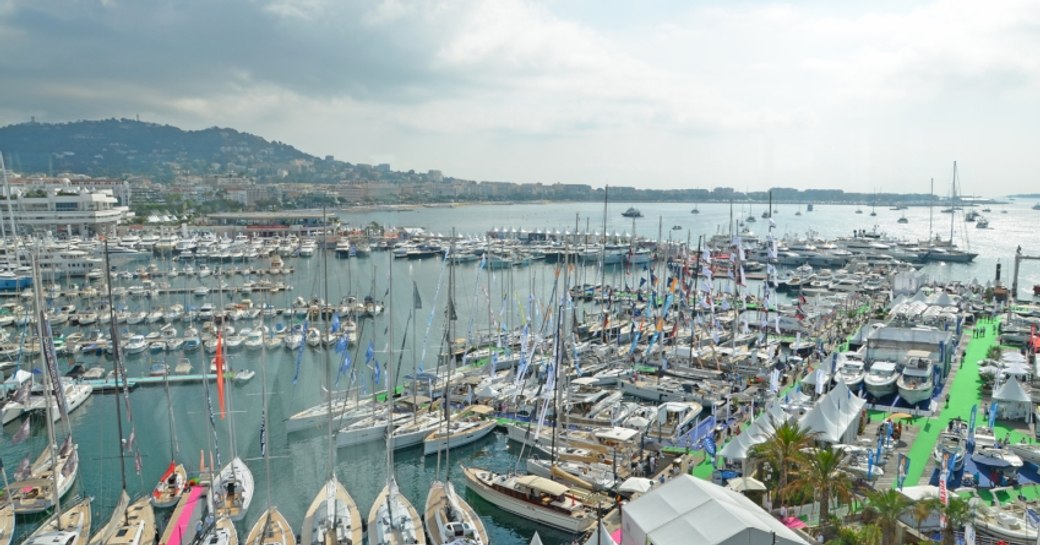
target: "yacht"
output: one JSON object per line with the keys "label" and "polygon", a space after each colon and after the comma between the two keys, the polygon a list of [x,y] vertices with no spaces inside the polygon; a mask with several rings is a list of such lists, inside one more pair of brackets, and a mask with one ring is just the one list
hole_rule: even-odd
{"label": "yacht", "polygon": [[1002,540],[1006,543],[1023,543],[1032,544],[1037,542],[1039,529],[1028,522],[1027,505],[1014,503],[1003,505],[999,504],[999,498],[994,497],[996,503],[992,506],[978,498],[972,498],[969,502],[973,516],[972,521],[980,537],[989,538],[981,543],[994,543]]}
{"label": "yacht", "polygon": [[587,493],[577,492],[560,483],[534,475],[504,475],[477,468],[463,467],[468,488],[486,501],[506,511],[535,522],[572,533],[582,533],[596,524],[597,516],[594,506],[587,506],[582,499]]}
{"label": "yacht", "polygon": [[933,458],[937,464],[942,465],[944,456],[953,460],[953,467],[954,471],[958,471],[963,467],[964,461],[967,456],[967,444],[968,428],[966,423],[961,420],[952,420],[946,430],[941,433],[933,449]]}
{"label": "yacht", "polygon": [[908,403],[913,406],[930,399],[935,389],[935,365],[930,358],[930,353],[923,351],[912,350],[907,352],[907,361],[903,368],[902,372],[896,382],[900,396]]}
{"label": "yacht", "polygon": [[972,460],[978,465],[984,466],[1003,471],[1017,472],[1023,465],[1023,460],[1011,450],[993,446],[991,447],[977,447],[972,455]]}
{"label": "yacht", "polygon": [[894,362],[882,361],[875,361],[870,367],[868,372],[864,375],[863,382],[868,393],[875,398],[878,399],[896,392],[896,384],[899,374],[897,366]]}
{"label": "yacht", "polygon": [[858,391],[864,381],[865,375],[865,365],[857,353],[846,353],[840,355],[835,380],[842,380],[850,390],[854,392]]}
{"label": "yacht", "polygon": [[1013,444],[1008,447],[1012,452],[1021,458],[1024,463],[1028,463],[1040,467],[1040,445],[1031,443],[1020,443],[1016,444]]}

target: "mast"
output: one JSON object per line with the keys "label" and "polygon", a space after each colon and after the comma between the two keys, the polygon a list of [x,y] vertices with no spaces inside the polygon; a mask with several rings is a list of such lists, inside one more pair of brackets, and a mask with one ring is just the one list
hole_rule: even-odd
{"label": "mast", "polygon": [[930,245],[931,243],[933,227],[933,220],[934,182],[934,177],[930,181],[930,188],[929,211],[929,228],[928,241]]}
{"label": "mast", "polygon": [[[127,381],[122,359],[122,353],[118,333],[117,322],[115,317],[114,302],[111,284],[111,272],[108,239],[107,236],[104,240],[104,260],[106,272],[106,282],[112,340],[112,348],[115,378],[117,389],[122,390],[126,387]],[[121,485],[124,493],[127,489],[125,465],[125,454],[122,418],[119,395],[118,393],[115,397],[115,404],[117,419],[117,429],[119,441],[119,455],[121,475]],[[129,514],[124,509],[124,524],[129,524]],[[120,380],[122,380],[122,388],[120,388]],[[131,447],[128,443],[127,448]]]}
{"label": "mast", "polygon": [[[326,405],[327,413],[327,440],[328,480],[335,479],[336,451],[334,441],[332,417],[333,413],[332,390],[332,382],[330,364],[330,349],[325,349],[325,360]],[[322,255],[324,300],[329,304],[328,279],[328,250],[327,246],[328,232],[326,210],[324,206],[322,211],[323,217]],[[331,323],[328,323],[327,332],[331,342],[332,332]],[[348,271],[349,269],[349,258],[348,260]]]}
{"label": "mast", "polygon": [[[451,378],[454,371],[455,358],[452,345],[454,336],[452,332],[456,317],[454,306],[455,264],[452,260],[448,264],[449,269],[448,290],[447,296],[448,300],[446,315],[447,323],[446,331],[448,366],[447,377],[443,397],[444,403],[446,443],[445,454],[445,471],[444,480],[447,488],[449,482],[450,468],[450,440],[451,436],[450,419],[450,394]],[[450,249],[451,255],[455,250],[455,237],[453,228]]]}
{"label": "mast", "polygon": [[[61,470],[58,466],[58,459],[56,451],[56,440],[51,409],[51,399],[52,389],[57,378],[50,374],[51,367],[46,361],[46,350],[42,348],[47,339],[45,339],[45,312],[42,302],[42,294],[40,290],[38,256],[36,252],[32,252],[31,256],[34,279],[33,283],[34,301],[39,316],[37,322],[37,333],[39,337],[41,346],[40,357],[43,361],[45,381],[44,389],[45,395],[46,417],[48,440],[48,446],[51,455],[52,493],[55,510],[55,522],[57,530],[62,531],[62,510],[60,500],[59,481]],[[55,399],[56,404],[60,406],[60,401]]]}
{"label": "mast", "polygon": [[950,246],[952,249],[953,245],[954,223],[956,213],[957,191],[956,183],[957,177],[957,162],[953,161],[953,174],[951,184],[951,199],[950,230]]}
{"label": "mast", "polygon": [[0,174],[2,174],[4,193],[6,197],[7,210],[11,231],[11,236],[14,242],[14,249],[17,254],[18,239],[13,212],[12,194],[10,188],[5,165],[2,152],[0,152]]}
{"label": "mast", "polygon": [[[386,404],[387,408],[386,454],[387,466],[387,511],[391,529],[393,528],[393,502],[396,485],[394,470],[394,460],[393,437],[394,427],[393,414],[393,399],[396,385],[396,381],[388,368],[387,375]],[[386,361],[392,363],[393,329],[393,320],[389,319],[387,331],[388,340]],[[390,263],[388,270],[389,301],[392,305],[393,297],[393,252],[388,252]],[[377,359],[374,363],[378,369],[380,364]],[[375,391],[375,385],[372,390]]]}

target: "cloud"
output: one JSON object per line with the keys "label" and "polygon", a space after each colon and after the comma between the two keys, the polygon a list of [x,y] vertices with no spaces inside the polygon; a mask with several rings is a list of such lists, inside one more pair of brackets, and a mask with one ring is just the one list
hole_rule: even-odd
{"label": "cloud", "polygon": [[231,126],[353,161],[392,156],[402,168],[439,168],[462,177],[670,185],[731,184],[740,186],[787,185],[889,184],[896,189],[959,158],[1007,179],[1005,184],[1024,183],[1029,168],[1006,156],[1019,145],[1000,146],[996,137],[1035,142],[1027,119],[1036,114],[1040,65],[1040,4],[1015,0],[987,6],[966,0],[842,4],[657,2],[637,11],[615,2],[504,0],[495,1],[338,0],[154,0],[118,1],[8,0],[0,5],[0,73],[4,74],[0,121],[53,120],[141,115],[148,119],[190,127]]}

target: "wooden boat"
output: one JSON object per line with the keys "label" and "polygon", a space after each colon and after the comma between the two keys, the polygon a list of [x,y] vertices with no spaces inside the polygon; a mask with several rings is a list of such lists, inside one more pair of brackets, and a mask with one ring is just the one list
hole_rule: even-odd
{"label": "wooden boat", "polygon": [[176,506],[185,490],[187,482],[187,474],[183,464],[172,461],[153,490],[151,496],[151,500],[154,507],[161,508],[167,508]]}
{"label": "wooden boat", "polygon": [[275,506],[271,506],[264,512],[252,527],[246,538],[246,545],[296,545],[296,537],[286,519]]}
{"label": "wooden boat", "polygon": [[13,507],[9,502],[5,502],[0,508],[0,545],[10,545],[15,529],[15,516]]}
{"label": "wooden boat", "polygon": [[368,545],[426,545],[426,539],[422,526],[422,522],[416,510],[409,500],[399,492],[395,479],[392,477],[377,497],[369,514],[368,523]]}
{"label": "wooden boat", "polygon": [[564,485],[545,478],[532,475],[502,475],[478,468],[463,467],[468,488],[485,500],[506,511],[535,522],[575,534],[585,532],[596,523],[596,510],[585,504],[586,493],[576,491]]}
{"label": "wooden boat", "polygon": [[498,423],[489,417],[493,414],[493,409],[483,405],[476,405],[468,408],[460,414],[458,420],[451,421],[446,427],[443,421],[435,431],[426,436],[423,442],[424,446],[424,453],[428,455],[469,444],[481,439],[491,433]]}
{"label": "wooden boat", "polygon": [[57,514],[52,515],[35,530],[22,544],[26,545],[87,545],[91,523],[91,514],[90,497],[79,501],[75,504]]}
{"label": "wooden boat", "polygon": [[469,504],[457,496],[451,482],[434,481],[428,494],[424,514],[425,526],[431,545],[489,545],[488,534],[482,521]]}
{"label": "wooden boat", "polygon": [[362,520],[356,504],[343,485],[334,477],[327,481],[310,505],[305,515],[301,532],[301,545],[360,545],[362,540]]}

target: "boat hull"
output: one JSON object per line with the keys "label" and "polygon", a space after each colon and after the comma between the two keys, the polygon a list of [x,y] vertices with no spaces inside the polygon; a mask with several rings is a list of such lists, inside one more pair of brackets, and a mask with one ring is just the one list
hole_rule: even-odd
{"label": "boat hull", "polygon": [[486,501],[505,511],[535,522],[574,534],[582,533],[591,527],[596,521],[592,518],[578,518],[546,509],[499,491],[486,484],[480,477],[481,470],[470,468],[464,468],[467,486],[471,490]]}

